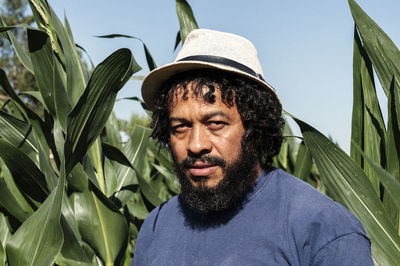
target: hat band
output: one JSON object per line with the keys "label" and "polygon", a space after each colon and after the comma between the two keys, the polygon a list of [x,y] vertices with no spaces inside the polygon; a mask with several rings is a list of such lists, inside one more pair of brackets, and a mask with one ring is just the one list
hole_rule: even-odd
{"label": "hat band", "polygon": [[196,55],[194,56],[190,56],[177,60],[177,62],[186,61],[198,61],[212,63],[216,63],[221,64],[232,67],[247,73],[260,79],[263,81],[265,81],[261,75],[261,74],[257,73],[253,70],[245,65],[242,64],[238,62],[224,57],[209,55]]}

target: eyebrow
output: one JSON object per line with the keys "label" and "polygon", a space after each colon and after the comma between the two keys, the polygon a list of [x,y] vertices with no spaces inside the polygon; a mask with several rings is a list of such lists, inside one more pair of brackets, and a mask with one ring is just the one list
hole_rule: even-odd
{"label": "eyebrow", "polygon": [[[222,111],[214,111],[216,112],[211,112],[206,114],[203,118],[203,120],[207,120],[213,117],[217,116],[221,116],[226,118],[229,119],[229,116],[225,113]],[[186,119],[178,117],[170,117],[170,122],[189,122]]]}

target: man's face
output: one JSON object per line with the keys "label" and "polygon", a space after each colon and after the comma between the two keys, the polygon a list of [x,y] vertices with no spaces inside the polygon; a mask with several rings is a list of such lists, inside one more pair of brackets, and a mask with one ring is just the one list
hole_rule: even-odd
{"label": "man's face", "polygon": [[195,97],[190,90],[186,100],[182,99],[182,91],[178,89],[178,97],[174,97],[170,108],[170,112],[169,116],[171,125],[170,142],[172,151],[177,164],[184,166],[184,173],[194,187],[212,188],[217,186],[224,177],[226,167],[233,163],[241,151],[241,140],[245,131],[239,114],[236,105],[232,106],[228,106],[222,102],[220,91],[216,89],[215,94],[216,98],[214,103],[206,103],[201,95]]}
{"label": "man's face", "polygon": [[249,147],[243,148],[242,138],[245,132],[241,119],[236,106],[229,106],[222,102],[220,90],[216,89],[215,94],[215,103],[206,103],[201,95],[196,96],[189,90],[186,100],[182,99],[182,91],[178,90],[177,97],[173,96],[169,115],[171,126],[170,143],[175,163],[176,170],[181,186],[180,200],[186,205],[200,213],[205,214],[225,210],[238,205],[249,190],[250,186],[261,172],[256,153],[250,151]]}

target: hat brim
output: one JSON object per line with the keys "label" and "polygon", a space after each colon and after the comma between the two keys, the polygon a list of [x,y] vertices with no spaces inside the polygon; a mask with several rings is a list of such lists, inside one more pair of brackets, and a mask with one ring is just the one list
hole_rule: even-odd
{"label": "hat brim", "polygon": [[141,89],[143,99],[149,108],[153,111],[156,104],[156,99],[158,96],[162,85],[168,80],[175,75],[184,72],[192,70],[201,69],[215,69],[229,72],[243,76],[259,84],[271,92],[275,97],[280,104],[280,100],[275,91],[273,87],[266,82],[252,75],[233,67],[221,64],[195,61],[182,61],[180,62],[174,62],[155,69],[148,74],[143,81]]}

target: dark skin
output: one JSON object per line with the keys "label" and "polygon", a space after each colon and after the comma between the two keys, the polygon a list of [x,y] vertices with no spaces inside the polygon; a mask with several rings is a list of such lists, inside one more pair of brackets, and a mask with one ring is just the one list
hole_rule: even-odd
{"label": "dark skin", "polygon": [[[176,161],[179,165],[187,157],[213,156],[222,158],[228,165],[233,163],[237,158],[241,151],[241,141],[245,131],[241,118],[236,105],[237,104],[229,105],[222,101],[221,92],[217,89],[215,92],[215,101],[211,103],[206,102],[200,95],[194,95],[190,89],[186,100],[182,99],[183,90],[178,88],[176,96],[171,101],[169,110],[170,129],[170,146]],[[224,168],[210,162],[197,160],[185,173],[192,185],[196,187],[213,188],[224,178],[225,174]],[[259,162],[257,165],[257,174],[254,178],[254,180],[258,177],[262,170]],[[188,87],[194,86],[192,82]],[[209,89],[204,86],[204,90]]]}

